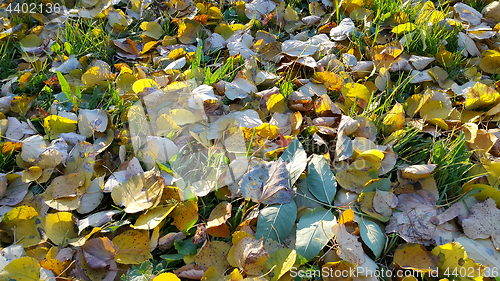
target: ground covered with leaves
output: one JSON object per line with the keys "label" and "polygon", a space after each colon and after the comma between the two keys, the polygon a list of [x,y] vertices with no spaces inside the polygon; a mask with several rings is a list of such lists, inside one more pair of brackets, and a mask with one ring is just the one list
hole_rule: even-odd
{"label": "ground covered with leaves", "polygon": [[328,0],[255,0],[233,1],[188,0],[53,0],[33,1],[5,0],[0,6],[0,124],[1,142],[0,165],[0,280],[239,280],[494,280],[500,273],[500,81],[500,2],[487,0],[442,1]]}

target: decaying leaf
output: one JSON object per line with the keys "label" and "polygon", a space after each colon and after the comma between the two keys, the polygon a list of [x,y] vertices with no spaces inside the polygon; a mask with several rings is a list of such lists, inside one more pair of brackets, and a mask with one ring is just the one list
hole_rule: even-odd
{"label": "decaying leaf", "polygon": [[431,223],[431,218],[437,214],[436,199],[426,191],[420,190],[415,193],[401,194],[398,198],[398,203],[397,208],[401,210],[401,212],[394,212],[386,228],[386,233],[396,232],[409,243],[420,243],[424,245],[430,245],[434,240],[437,235],[435,225]]}
{"label": "decaying leaf", "polygon": [[496,202],[492,198],[488,198],[482,203],[478,203],[473,206],[468,217],[462,221],[462,225],[464,229],[464,233],[470,238],[475,239],[484,239],[491,238],[496,249],[500,249],[500,231],[497,226],[497,221],[500,217],[500,210],[496,206]]}
{"label": "decaying leaf", "polygon": [[250,237],[245,237],[239,241],[235,248],[234,253],[234,258],[239,268],[244,271],[247,275],[254,276],[258,276],[262,275],[262,271],[267,260],[269,255],[263,244],[263,242]]}
{"label": "decaying leaf", "polygon": [[285,204],[291,201],[295,194],[294,190],[289,186],[289,176],[285,161],[279,159],[275,162],[257,166],[244,175],[241,181],[241,190],[244,197],[253,201],[268,204],[275,204],[273,203]]}
{"label": "decaying leaf", "polygon": [[363,264],[365,260],[364,259],[364,252],[362,246],[357,237],[347,232],[344,224],[337,224],[332,227],[333,233],[338,244],[337,253],[339,257],[346,261],[357,264]]}

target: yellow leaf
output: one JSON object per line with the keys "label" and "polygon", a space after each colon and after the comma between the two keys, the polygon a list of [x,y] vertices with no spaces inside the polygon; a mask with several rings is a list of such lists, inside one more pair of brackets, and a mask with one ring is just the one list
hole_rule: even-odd
{"label": "yellow leaf", "polygon": [[39,264],[36,259],[29,257],[22,257],[17,259],[6,265],[2,272],[0,274],[0,280],[5,281],[15,280],[18,281],[40,281],[40,268]]}
{"label": "yellow leaf", "polygon": [[156,22],[142,22],[140,26],[140,28],[144,31],[143,34],[143,35],[147,36],[156,40],[160,39],[163,33],[163,31],[161,25]]}
{"label": "yellow leaf", "polygon": [[295,263],[296,259],[296,252],[294,249],[286,248],[281,248],[271,253],[265,263],[264,269],[266,273],[272,269],[273,274],[271,280],[271,281],[275,281],[279,279],[287,272],[292,268]]}
{"label": "yellow leaf", "polygon": [[415,24],[411,23],[405,23],[397,26],[392,29],[392,32],[398,35],[409,33],[416,29],[417,26]]}
{"label": "yellow leaf", "polygon": [[115,257],[116,262],[123,264],[140,264],[148,259],[152,258],[149,247],[149,232],[146,230],[129,230],[125,232],[114,237],[112,241],[114,245],[118,247],[117,255]]}
{"label": "yellow leaf", "polygon": [[482,53],[483,56],[479,64],[479,67],[484,71],[491,74],[499,74],[500,72],[500,52],[496,50],[488,50]]}
{"label": "yellow leaf", "polygon": [[157,83],[154,80],[150,79],[142,79],[138,80],[133,83],[132,90],[137,94],[141,93],[145,88],[149,88],[158,87]]}
{"label": "yellow leaf", "polygon": [[464,193],[467,193],[472,190],[481,190],[480,193],[477,193],[473,195],[476,199],[483,201],[489,198],[491,198],[496,201],[497,207],[497,208],[500,207],[500,190],[499,190],[488,185],[482,184],[476,184],[468,185],[464,184],[463,189],[464,189]]}
{"label": "yellow leaf", "polygon": [[39,265],[45,269],[51,270],[56,276],[59,276],[64,271],[67,266],[65,266],[65,264],[60,261],[56,259],[52,258],[53,259],[48,259],[42,260]]}
{"label": "yellow leaf", "polygon": [[325,14],[325,10],[322,8],[320,3],[318,2],[313,2],[309,3],[309,13],[314,16],[321,16]]}
{"label": "yellow leaf", "polygon": [[364,159],[357,159],[352,163],[350,164],[347,170],[339,172],[336,178],[338,183],[345,189],[355,192],[359,194],[363,189],[366,183],[373,179],[378,179],[378,170],[373,164],[368,161]]}
{"label": "yellow leaf", "polygon": [[311,78],[311,82],[312,81],[316,83],[323,84],[329,91],[339,91],[343,85],[343,81],[340,76],[330,71],[325,71],[321,72],[315,72]]}
{"label": "yellow leaf", "polygon": [[[356,269],[356,265],[351,263],[348,261],[341,260],[341,261],[334,262],[330,262],[323,265],[322,270],[323,271],[330,273],[330,272],[335,273],[333,274],[327,274],[329,275],[323,277],[324,281],[350,281],[353,279],[353,275],[348,273]],[[346,272],[348,274],[343,274],[339,277],[335,275],[336,272],[342,272],[342,273]]]}
{"label": "yellow leaf", "polygon": [[11,103],[10,108],[11,111],[20,114],[21,116],[25,116],[27,112],[30,107],[31,102],[35,99],[35,96],[28,96],[22,95],[24,96],[15,96]]}
{"label": "yellow leaf", "polygon": [[176,206],[176,204],[168,204],[170,205],[154,208],[155,209],[150,209],[140,216],[132,227],[136,229],[150,230],[153,229],[161,223]]}
{"label": "yellow leaf", "polygon": [[231,207],[232,207],[231,203],[227,202],[228,201],[224,201],[220,203],[212,210],[208,220],[207,225],[208,228],[218,226],[224,224],[231,216]]}
{"label": "yellow leaf", "polygon": [[180,126],[188,124],[194,123],[198,120],[197,119],[194,114],[190,111],[185,109],[173,109],[169,113],[171,117],[176,124]]}
{"label": "yellow leaf", "polygon": [[186,55],[186,51],[182,48],[178,48],[170,52],[168,56],[169,59],[176,60]]}
{"label": "yellow leaf", "polygon": [[214,6],[209,8],[206,14],[207,15],[211,18],[209,19],[218,20],[222,19],[223,16],[219,8]]}
{"label": "yellow leaf", "polygon": [[452,53],[447,50],[446,49],[444,46],[441,46],[439,52],[435,55],[436,61],[445,66],[449,66],[452,65],[455,59],[455,54]]}
{"label": "yellow leaf", "polygon": [[425,2],[418,15],[415,21],[416,24],[425,24],[429,22],[432,23],[436,23],[444,19],[446,16],[443,12],[439,11],[436,10],[434,4],[431,2]]}
{"label": "yellow leaf", "polygon": [[174,219],[173,223],[180,231],[184,231],[189,224],[193,221],[198,219],[198,206],[196,200],[189,200],[181,203],[168,215]]}
{"label": "yellow leaf", "polygon": [[51,183],[44,194],[47,199],[57,199],[65,197],[76,197],[79,195],[83,194],[87,177],[90,176],[86,173],[73,173],[61,176],[55,178]]}
{"label": "yellow leaf", "polygon": [[447,119],[451,111],[451,110],[444,105],[441,101],[435,100],[430,100],[423,105],[420,110],[420,115],[423,119],[428,120],[439,118],[442,119]]}
{"label": "yellow leaf", "polygon": [[27,169],[23,170],[23,174],[22,179],[23,182],[28,182],[35,181],[41,176],[43,172],[41,168],[37,166],[32,166]]}
{"label": "yellow leaf", "polygon": [[44,125],[45,131],[49,138],[53,139],[58,138],[59,134],[63,133],[76,132],[77,122],[68,118],[57,116],[59,115],[50,115],[44,119]]}
{"label": "yellow leaf", "polygon": [[228,24],[220,22],[216,27],[215,26],[214,32],[217,33],[223,37],[225,41],[226,40],[229,39],[234,33],[235,32]]}
{"label": "yellow leaf", "polygon": [[246,237],[252,237],[253,239],[253,236],[246,232],[242,231],[235,231],[232,236],[232,243],[233,245],[237,245],[241,240],[242,239]]}
{"label": "yellow leaf", "polygon": [[197,35],[198,33],[201,29],[201,24],[195,20],[188,19],[184,19],[181,23],[179,23],[177,36],[180,42],[184,44],[191,44],[196,42]]}
{"label": "yellow leaf", "polygon": [[357,156],[357,158],[361,158],[366,160],[373,164],[375,168],[379,169],[381,167],[382,161],[384,158],[384,154],[382,151],[375,149],[372,149],[364,151]]}
{"label": "yellow leaf", "polygon": [[199,266],[207,268],[214,267],[218,273],[223,274],[228,267],[229,269],[229,264],[227,261],[226,257],[229,252],[230,248],[229,244],[222,241],[208,241],[198,253],[195,258],[195,263]]}
{"label": "yellow leaf", "polygon": [[295,22],[300,20],[297,12],[290,6],[289,6],[285,9],[285,13],[284,18],[287,22]]}
{"label": "yellow leaf", "polygon": [[271,96],[267,102],[267,107],[268,111],[273,112],[283,112],[285,109],[286,111],[286,104],[284,96],[282,94],[278,93]]}
{"label": "yellow leaf", "polygon": [[488,172],[487,175],[488,180],[489,184],[495,188],[498,188],[500,185],[500,179],[499,181],[500,175],[500,162],[487,159],[481,159],[481,163],[486,171]]}
{"label": "yellow leaf", "polygon": [[20,206],[11,210],[5,214],[2,218],[2,222],[7,224],[22,221],[31,219],[37,216],[38,216],[38,212],[32,207],[28,206]]}
{"label": "yellow leaf", "polygon": [[372,217],[384,222],[387,222],[390,218],[389,216],[385,216],[377,212],[374,208],[373,204],[373,200],[377,192],[373,191],[369,191],[371,192],[365,192],[361,193],[357,200],[360,207],[362,211]]}
{"label": "yellow leaf", "polygon": [[409,269],[421,271],[426,273],[430,272],[438,266],[439,258],[429,251],[421,244],[414,244],[403,244],[399,246],[396,250],[394,254],[393,262],[399,266],[404,269]]}
{"label": "yellow leaf", "polygon": [[41,46],[43,42],[42,39],[35,34],[29,34],[19,41],[19,42],[24,48],[35,47]]}
{"label": "yellow leaf", "polygon": [[113,201],[117,204],[125,207],[124,211],[128,213],[136,213],[154,206],[155,203],[158,196],[161,196],[163,189],[163,183],[159,181],[153,170],[148,172],[139,174],[132,177],[128,181],[124,182],[113,188],[111,195]]}
{"label": "yellow leaf", "polygon": [[320,98],[316,100],[314,105],[315,109],[317,115],[320,116],[329,112],[331,113],[332,102],[330,98],[327,94],[325,94],[320,97]]}
{"label": "yellow leaf", "polygon": [[157,126],[157,134],[168,135],[172,130],[176,131],[182,129],[176,123],[170,115],[166,114],[161,114],[158,118],[156,122]]}
{"label": "yellow leaf", "polygon": [[345,101],[345,106],[349,109],[356,103],[362,108],[366,108],[370,97],[370,93],[368,89],[365,85],[357,83],[348,83],[341,87],[341,91],[344,97]]}
{"label": "yellow leaf", "polygon": [[470,110],[478,108],[489,108],[494,105],[500,102],[500,94],[495,90],[482,83],[478,82],[468,91],[466,98],[465,109]]}
{"label": "yellow leaf", "polygon": [[23,74],[19,79],[20,88],[22,89],[30,82],[32,77],[32,73],[30,72]]}
{"label": "yellow leaf", "polygon": [[471,274],[463,275],[458,275],[454,280],[461,280],[482,281],[483,279],[482,275],[485,266],[478,264],[472,259],[467,256],[467,254],[462,245],[457,242],[452,242],[436,247],[432,250],[432,254],[440,257],[440,260],[438,266],[439,277],[448,277],[445,272],[459,272],[463,268]]}
{"label": "yellow leaf", "polygon": [[112,75],[110,66],[105,62],[99,60],[94,62],[93,62],[91,67],[82,75],[81,79],[88,87],[92,87],[102,81],[109,80],[113,78],[113,75]]}
{"label": "yellow leaf", "polygon": [[60,245],[68,242],[69,239],[74,238],[78,236],[75,230],[76,224],[74,223],[72,214],[68,212],[58,212],[46,215],[46,220],[45,229],[47,237],[56,245]]}
{"label": "yellow leaf", "polygon": [[221,274],[212,266],[205,271],[204,275],[201,280],[204,281],[222,281],[220,280],[229,281],[238,281],[243,280],[243,276],[241,274],[238,269],[234,269],[231,273],[230,275],[226,275],[224,276]]}
{"label": "yellow leaf", "polygon": [[153,277],[153,281],[180,281],[180,280],[175,274],[171,273],[162,273],[160,274],[154,278]]}
{"label": "yellow leaf", "polygon": [[384,128],[384,132],[385,134],[389,134],[393,132],[401,129],[404,127],[405,117],[405,113],[403,107],[400,103],[396,103],[392,109],[385,115],[382,122],[385,127]]}
{"label": "yellow leaf", "polygon": [[229,226],[225,224],[227,220],[231,217],[231,205],[228,201],[223,201],[216,206],[212,211],[209,217],[207,224],[207,233],[212,236],[219,237],[230,237],[230,231]]}
{"label": "yellow leaf", "polygon": [[5,223],[4,229],[14,229],[14,234],[19,243],[23,243],[23,247],[30,247],[35,246],[41,243],[45,239],[42,239],[39,229],[43,229],[42,227],[44,224],[44,217],[38,215],[38,214],[34,208],[29,206],[21,206],[13,209],[6,213],[2,219],[2,222]]}
{"label": "yellow leaf", "polygon": [[122,68],[122,70],[118,76],[115,82],[116,84],[116,89],[121,93],[125,93],[133,89],[132,87],[137,80],[136,76],[132,73],[125,70],[124,69],[126,68]]}

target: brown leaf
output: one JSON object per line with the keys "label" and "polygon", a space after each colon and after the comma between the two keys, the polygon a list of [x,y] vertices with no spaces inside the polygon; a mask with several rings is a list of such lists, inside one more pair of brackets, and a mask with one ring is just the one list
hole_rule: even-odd
{"label": "brown leaf", "polygon": [[464,233],[470,238],[475,239],[486,239],[491,238],[492,241],[497,251],[500,247],[500,227],[497,226],[500,224],[500,210],[496,206],[496,202],[492,198],[488,198],[484,202],[475,204],[471,210],[468,218],[462,221],[462,225],[464,229]]}
{"label": "brown leaf", "polygon": [[336,240],[338,244],[337,255],[344,260],[353,263],[362,264],[365,262],[364,253],[361,243],[358,241],[358,237],[347,232],[345,225],[341,224],[335,224],[332,228]]}
{"label": "brown leaf", "polygon": [[396,232],[409,243],[419,243],[425,245],[429,245],[434,242],[434,239],[437,234],[435,225],[431,223],[431,218],[437,214],[436,200],[429,192],[422,190],[420,190],[415,193],[401,194],[398,198],[399,202],[397,208],[401,210],[401,212],[394,212],[386,228],[386,233]]}
{"label": "brown leaf", "polygon": [[102,269],[109,266],[113,263],[116,267],[116,263],[114,260],[115,255],[118,248],[106,237],[99,238],[94,238],[86,241],[82,248],[85,259],[88,266],[93,269]]}
{"label": "brown leaf", "polygon": [[262,242],[251,237],[245,237],[239,241],[235,248],[234,254],[234,258],[238,267],[242,270],[248,275],[255,276],[259,276],[263,274],[262,270],[269,255]]}
{"label": "brown leaf", "polygon": [[158,243],[158,247],[161,251],[165,251],[169,249],[174,246],[175,241],[179,242],[183,240],[187,236],[182,232],[172,232],[160,237]]}

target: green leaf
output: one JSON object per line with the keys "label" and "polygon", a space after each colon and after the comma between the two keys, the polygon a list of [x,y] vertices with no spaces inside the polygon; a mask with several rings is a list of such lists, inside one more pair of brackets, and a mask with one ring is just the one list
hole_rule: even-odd
{"label": "green leaf", "polygon": [[69,84],[64,77],[61,72],[57,71],[57,75],[59,83],[60,83],[62,92],[65,94],[68,99],[68,100],[73,101],[73,97],[71,88]]}
{"label": "green leaf", "polygon": [[333,200],[336,193],[337,183],[336,185],[335,177],[332,172],[329,165],[324,157],[320,155],[313,155],[308,167],[307,181],[308,189],[318,200],[327,204],[331,204]]}
{"label": "green leaf", "polygon": [[293,185],[300,176],[300,175],[305,169],[307,165],[307,155],[300,142],[296,136],[283,153],[280,158],[286,162],[286,167],[289,173],[289,184],[291,188]]}
{"label": "green leaf", "polygon": [[69,55],[73,54],[73,49],[72,45],[68,42],[65,42],[64,45],[65,52]]}
{"label": "green leaf", "polygon": [[265,241],[269,238],[281,243],[287,236],[295,224],[295,220],[297,215],[297,207],[293,199],[290,203],[284,204],[280,204],[270,205],[261,210],[258,217],[257,226],[257,230],[255,236],[256,239],[261,239],[263,236]]}
{"label": "green leaf", "polygon": [[317,207],[321,207],[322,206],[308,189],[307,179],[302,179],[304,180],[299,181],[296,186],[297,186],[296,196],[294,199],[296,203],[298,208],[302,208],[305,207],[313,209]]}
{"label": "green leaf", "polygon": [[284,274],[290,270],[295,263],[297,258],[296,251],[292,249],[288,248],[282,248],[270,253],[269,257],[266,261],[264,268],[264,271],[267,272],[274,267],[273,271],[274,275],[272,276],[271,281],[275,281],[281,278]]}
{"label": "green leaf", "polygon": [[194,244],[192,240],[183,240],[185,241],[177,242],[179,241],[174,241],[174,245],[179,254],[185,255],[189,255],[196,254],[197,250],[198,250],[196,244]]}
{"label": "green leaf", "polygon": [[372,251],[376,258],[377,258],[381,255],[386,243],[386,237],[381,229],[378,224],[373,221],[369,219],[364,219],[362,216],[358,221],[361,237],[363,241]]}
{"label": "green leaf", "polygon": [[169,254],[161,255],[160,257],[163,259],[168,261],[169,262],[173,261],[182,260],[185,256],[185,255],[177,253],[175,254]]}
{"label": "green leaf", "polygon": [[330,211],[320,207],[303,214],[298,224],[296,239],[296,252],[308,260],[313,259],[321,250],[333,236],[332,226],[336,224],[336,219]]}
{"label": "green leaf", "polygon": [[374,192],[377,190],[385,191],[389,191],[391,187],[391,182],[389,178],[380,178],[382,179],[377,179],[373,181],[372,181],[368,184],[367,184],[363,190],[363,192]]}

